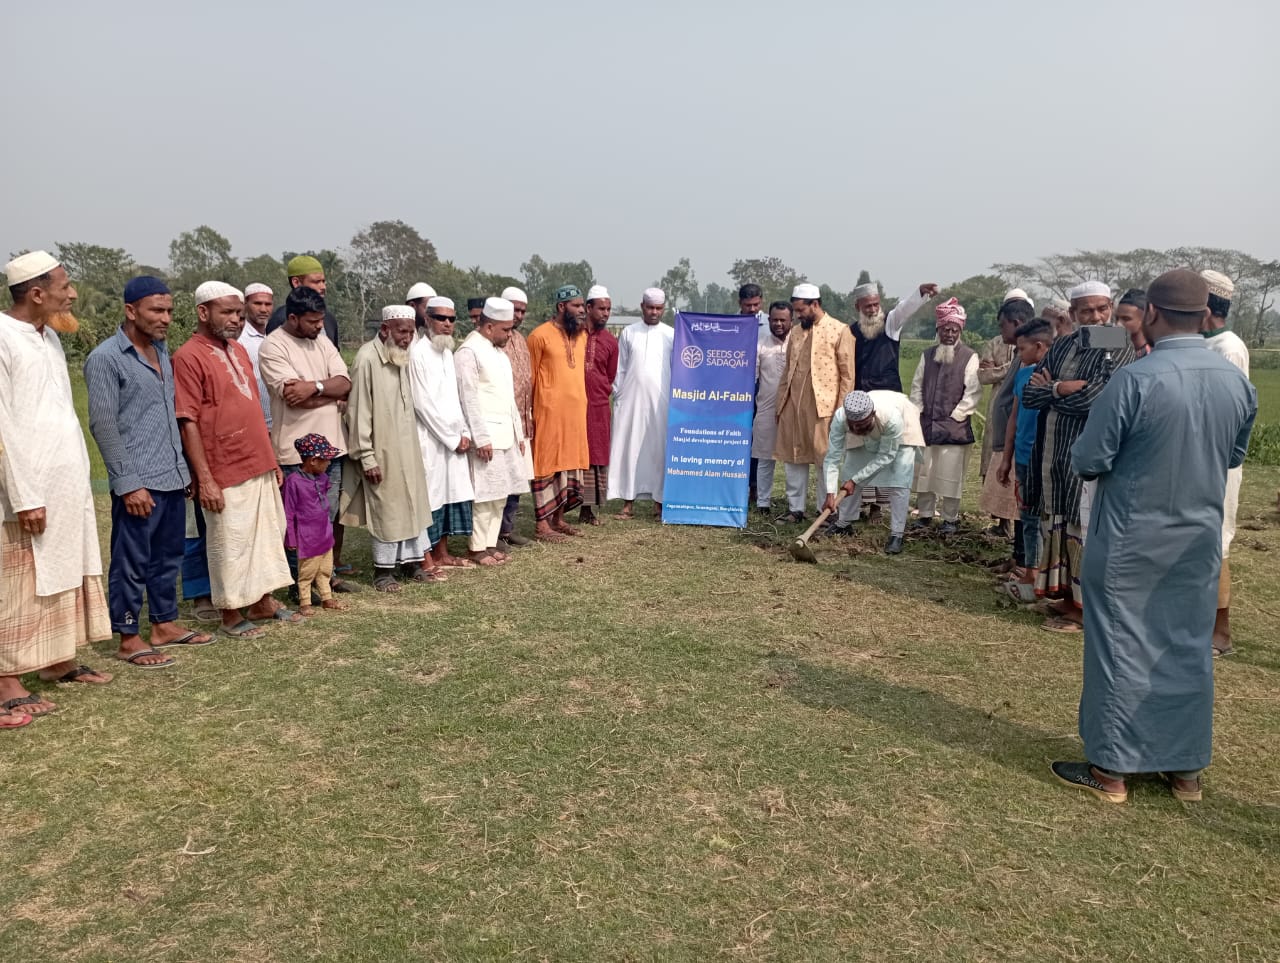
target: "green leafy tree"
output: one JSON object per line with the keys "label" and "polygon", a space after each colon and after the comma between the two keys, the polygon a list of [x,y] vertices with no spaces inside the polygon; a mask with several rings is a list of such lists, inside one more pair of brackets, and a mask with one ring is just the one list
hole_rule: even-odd
{"label": "green leafy tree", "polygon": [[214,280],[236,283],[239,279],[240,264],[232,257],[232,247],[230,241],[205,224],[190,231],[183,232],[170,243],[168,276],[172,284],[191,290],[205,281]]}
{"label": "green leafy tree", "polygon": [[700,292],[694,271],[691,266],[689,258],[682,258],[657,281],[652,285],[665,291],[669,305],[673,311],[699,308],[701,299]]}
{"label": "green leafy tree", "polygon": [[768,257],[756,259],[736,260],[728,272],[736,287],[751,283],[759,285],[764,293],[764,300],[766,304],[775,300],[788,300],[795,285],[807,280],[806,276],[796,271],[776,257]]}
{"label": "green leafy tree", "polygon": [[402,220],[374,222],[353,237],[344,258],[346,270],[344,280],[346,293],[361,317],[370,317],[384,305],[403,302],[409,287],[414,283],[427,277],[439,261],[435,246]]}
{"label": "green leafy tree", "polygon": [[548,262],[539,255],[534,254],[520,266],[523,280],[522,288],[530,298],[526,318],[525,331],[550,318],[554,313],[555,290],[559,287],[568,283],[578,287],[584,296],[595,283],[595,276],[590,264],[585,260],[577,262]]}

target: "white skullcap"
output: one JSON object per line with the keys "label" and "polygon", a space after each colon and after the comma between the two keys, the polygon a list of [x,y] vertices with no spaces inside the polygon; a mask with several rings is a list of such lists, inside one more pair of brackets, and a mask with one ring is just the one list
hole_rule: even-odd
{"label": "white skullcap", "polygon": [[645,288],[642,297],[642,304],[647,305],[665,305],[666,301],[666,294],[660,289],[655,287]]}
{"label": "white skullcap", "polygon": [[1020,300],[1025,302],[1034,308],[1034,303],[1023,289],[1015,287],[1006,292],[1002,301],[1002,305],[1014,300]]}
{"label": "white skullcap", "polygon": [[483,311],[483,317],[492,321],[502,322],[514,320],[514,306],[510,300],[502,297],[490,297],[485,300]]}
{"label": "white skullcap", "polygon": [[855,304],[860,300],[874,296],[879,296],[879,289],[876,283],[872,282],[857,286],[853,291],[851,297]]}
{"label": "white skullcap", "polygon": [[525,292],[517,287],[511,286],[504,289],[501,293],[501,299],[513,302],[518,302],[528,305],[528,298]]}
{"label": "white skullcap", "polygon": [[424,282],[419,282],[412,285],[406,296],[406,301],[412,301],[424,298],[432,298],[436,296],[436,291],[429,285]]}
{"label": "white skullcap", "polygon": [[611,299],[607,288],[601,285],[594,285],[588,291],[586,299],[588,301],[604,299]]}
{"label": "white skullcap", "polygon": [[240,290],[229,284],[221,281],[206,281],[197,287],[194,293],[194,301],[198,305],[225,297],[233,296],[242,301],[244,300],[244,295]]}
{"label": "white skullcap", "polygon": [[450,298],[436,295],[429,296],[426,306],[428,310],[435,308],[440,308],[455,309],[454,301]]}
{"label": "white skullcap", "polygon": [[60,265],[59,261],[43,250],[31,252],[15,257],[6,264],[4,268],[8,287],[12,287],[41,276],[50,272]]}
{"label": "white skullcap", "polygon": [[1200,272],[1201,277],[1208,283],[1210,294],[1230,301],[1234,294],[1234,284],[1230,278],[1219,272],[1211,270],[1205,270]]}
{"label": "white skullcap", "polygon": [[264,284],[255,282],[248,285],[244,290],[244,295],[246,299],[251,296],[258,294],[265,294],[274,296],[271,288]]}
{"label": "white skullcap", "polygon": [[1068,290],[1068,300],[1073,301],[1083,298],[1092,297],[1111,297],[1112,293],[1109,285],[1104,282],[1095,280],[1084,282]]}
{"label": "white skullcap", "polygon": [[381,321],[386,322],[397,320],[416,320],[416,315],[414,309],[407,305],[387,305],[382,308],[381,313]]}
{"label": "white skullcap", "polygon": [[861,421],[873,414],[875,410],[872,398],[866,391],[856,390],[847,394],[843,400],[843,406],[846,416],[847,422],[852,423]]}
{"label": "white skullcap", "polygon": [[821,297],[820,289],[815,285],[811,283],[800,283],[795,286],[791,295],[791,299],[812,300],[819,300]]}

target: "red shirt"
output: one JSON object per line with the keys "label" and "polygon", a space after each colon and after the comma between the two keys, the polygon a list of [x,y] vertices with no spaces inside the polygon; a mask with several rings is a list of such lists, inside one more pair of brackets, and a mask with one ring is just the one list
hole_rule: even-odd
{"label": "red shirt", "polygon": [[219,487],[230,488],[275,469],[276,461],[262,410],[257,382],[248,353],[236,342],[222,342],[197,332],[172,357],[175,386],[175,414],[179,421],[187,420],[195,423],[199,431],[210,471]]}

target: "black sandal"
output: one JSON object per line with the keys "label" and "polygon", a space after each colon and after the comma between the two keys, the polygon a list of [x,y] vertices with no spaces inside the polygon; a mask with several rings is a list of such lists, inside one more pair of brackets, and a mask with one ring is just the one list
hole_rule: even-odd
{"label": "black sandal", "polygon": [[[176,664],[176,660],[153,648],[149,648],[130,655],[124,658],[117,657],[118,659],[139,669],[148,670],[163,669],[168,668]],[[155,655],[164,656],[164,661],[151,664],[141,664],[137,660],[144,657]]]}
{"label": "black sandal", "polygon": [[[44,702],[43,698],[36,694],[29,694],[24,697],[14,698],[0,703],[0,708],[7,711],[11,711],[26,706],[34,706]],[[35,718],[50,714],[55,710],[50,709],[39,712],[35,712],[28,709],[22,709],[23,713]]]}
{"label": "black sandal", "polygon": [[374,590],[387,594],[391,594],[398,593],[401,589],[399,582],[391,575],[381,575],[374,578],[373,583]]}
{"label": "black sandal", "polygon": [[50,681],[56,684],[64,684],[76,682],[81,677],[87,675],[98,675],[98,671],[87,665],[81,664],[56,678],[44,681]]}

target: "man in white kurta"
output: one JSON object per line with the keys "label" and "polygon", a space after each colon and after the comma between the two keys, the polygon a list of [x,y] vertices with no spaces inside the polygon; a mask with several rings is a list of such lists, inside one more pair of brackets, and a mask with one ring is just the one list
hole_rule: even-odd
{"label": "man in white kurta", "polygon": [[75,650],[89,642],[112,637],[101,577],[102,569],[85,441],[74,407],[63,349],[48,321],[69,309],[76,295],[64,268],[46,252],[33,252],[14,259],[4,269],[15,306],[0,316],[0,485],[3,525],[0,534],[0,718],[13,723],[57,708],[50,700],[31,694],[18,679],[21,674],[39,671],[42,679],[105,684],[111,677],[78,664]]}
{"label": "man in white kurta", "polygon": [[982,386],[978,379],[979,359],[978,354],[960,341],[960,334],[966,321],[966,313],[954,297],[935,307],[938,342],[922,355],[913,378],[910,399],[921,412],[921,427],[926,446],[917,474],[915,485],[919,515],[916,527],[927,528],[932,522],[936,507],[941,501],[942,535],[956,532],[967,462],[974,440],[970,419],[980,403]]}
{"label": "man in white kurta", "polygon": [[617,518],[634,518],[633,503],[638,496],[647,495],[653,499],[656,515],[660,517],[665,475],[665,449],[670,389],[670,367],[674,336],[673,328],[660,322],[665,310],[665,293],[656,288],[648,288],[642,298],[642,320],[626,327],[619,338],[618,374],[614,387],[615,402],[610,451],[609,499],[622,498],[625,503]]}
{"label": "man in white kurta", "polygon": [[437,566],[470,568],[474,563],[449,554],[448,536],[470,536],[473,531],[472,505],[474,494],[468,457],[471,441],[459,399],[454,362],[454,330],[456,311],[451,299],[433,295],[428,301],[423,332],[410,346],[410,371],[417,428],[431,504],[433,508],[430,534],[432,559]]}
{"label": "man in white kurta", "polygon": [[791,307],[787,302],[776,302],[770,307],[766,326],[761,329],[757,346],[756,385],[756,408],[752,430],[752,457],[757,463],[755,483],[757,511],[770,515],[776,463],[773,457],[777,434],[776,395],[786,363],[786,340],[792,325]]}
{"label": "man in white kurta", "polygon": [[510,340],[515,323],[513,303],[503,298],[488,298],[476,327],[457,350],[454,360],[460,404],[472,443],[469,449],[475,504],[469,559],[485,567],[505,563],[510,556],[496,548],[507,498],[530,490],[529,479],[532,472],[518,403],[516,399],[511,363],[503,349]]}
{"label": "man in white kurta", "polygon": [[[1209,315],[1203,333],[1209,348],[1239,369],[1247,379],[1250,375],[1250,357],[1248,348],[1244,341],[1226,326],[1235,284],[1220,272],[1205,270],[1200,273],[1209,285]],[[1231,593],[1230,582],[1229,550],[1235,535],[1240,490],[1242,482],[1243,465],[1228,470],[1222,529],[1222,563],[1219,582],[1217,608],[1212,644],[1215,657],[1228,654],[1234,651],[1231,638],[1229,611]]]}

